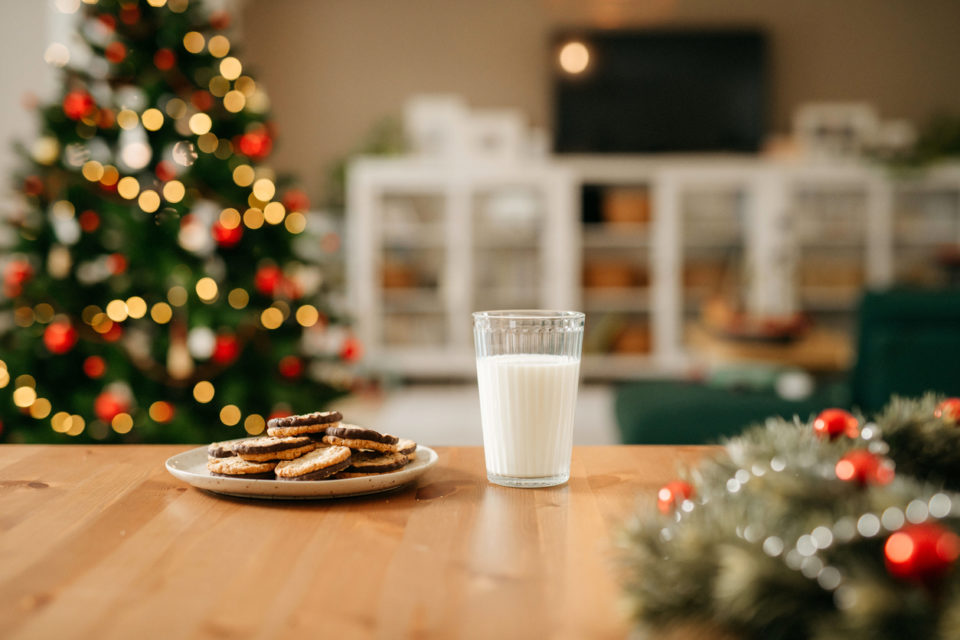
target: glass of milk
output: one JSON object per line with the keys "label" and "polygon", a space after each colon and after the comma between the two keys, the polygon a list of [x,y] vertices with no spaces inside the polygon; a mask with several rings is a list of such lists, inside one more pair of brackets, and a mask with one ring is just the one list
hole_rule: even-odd
{"label": "glass of milk", "polygon": [[571,311],[509,310],[475,312],[473,316],[482,427],[487,475],[491,482],[505,486],[529,488],[559,485],[569,481],[573,426],[577,394],[585,314]]}

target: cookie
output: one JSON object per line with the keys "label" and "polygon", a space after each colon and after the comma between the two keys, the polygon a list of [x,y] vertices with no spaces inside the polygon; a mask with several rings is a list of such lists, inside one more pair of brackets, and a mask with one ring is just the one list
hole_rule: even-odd
{"label": "cookie", "polygon": [[410,460],[412,460],[416,458],[417,443],[411,439],[401,438],[397,444],[397,452],[403,454]]}
{"label": "cookie", "polygon": [[274,470],[277,465],[277,462],[251,462],[234,455],[229,457],[207,459],[207,468],[211,475],[226,477],[237,477],[247,479],[274,479]]}
{"label": "cookie", "polygon": [[404,454],[398,453],[384,453],[374,456],[363,456],[362,459],[354,459],[347,471],[349,473],[365,473],[374,474],[387,473],[401,468],[408,464],[409,460]]}
{"label": "cookie", "polygon": [[225,458],[232,457],[236,455],[233,449],[233,443],[221,442],[216,442],[209,444],[207,449],[208,457],[213,458]]}
{"label": "cookie", "polygon": [[384,452],[397,452],[398,437],[387,434],[382,434],[373,430],[347,424],[340,424],[339,426],[327,428],[323,441],[325,444],[346,446],[352,449],[366,449]]}
{"label": "cookie", "polygon": [[301,456],[315,449],[317,444],[308,437],[260,437],[244,440],[234,444],[233,448],[237,455],[246,460],[255,461],[290,460]]}
{"label": "cookie", "polygon": [[278,480],[320,480],[325,479],[349,467],[351,463],[351,452],[349,448],[340,446],[332,446],[330,447],[320,447],[297,459],[280,462],[276,467],[275,473]]}
{"label": "cookie", "polygon": [[316,434],[322,436],[328,427],[338,426],[343,415],[337,411],[324,411],[307,414],[270,419],[267,423],[267,432],[269,436],[282,437]]}

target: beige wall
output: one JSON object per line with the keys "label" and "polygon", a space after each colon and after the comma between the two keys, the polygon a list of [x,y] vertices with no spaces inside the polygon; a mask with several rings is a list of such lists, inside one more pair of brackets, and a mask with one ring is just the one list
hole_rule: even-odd
{"label": "beige wall", "polygon": [[546,45],[550,33],[561,26],[712,25],[755,25],[767,30],[771,40],[772,123],[777,130],[787,129],[794,106],[807,100],[869,100],[877,105],[883,117],[904,117],[921,120],[935,110],[960,110],[960,0],[248,0],[243,14],[245,58],[269,89],[281,138],[274,162],[278,168],[298,171],[314,198],[320,194],[323,171],[331,160],[353,147],[377,119],[398,112],[405,98],[417,92],[458,92],[474,106],[520,107],[534,123],[549,125],[550,101],[549,64]]}

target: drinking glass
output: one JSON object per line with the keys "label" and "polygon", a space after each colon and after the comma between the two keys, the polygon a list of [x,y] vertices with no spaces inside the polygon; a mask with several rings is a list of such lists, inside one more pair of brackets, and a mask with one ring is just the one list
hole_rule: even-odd
{"label": "drinking glass", "polygon": [[473,314],[478,380],[487,480],[500,485],[525,488],[555,486],[569,480],[574,417],[577,394],[585,314],[573,311],[523,310],[479,311]]}

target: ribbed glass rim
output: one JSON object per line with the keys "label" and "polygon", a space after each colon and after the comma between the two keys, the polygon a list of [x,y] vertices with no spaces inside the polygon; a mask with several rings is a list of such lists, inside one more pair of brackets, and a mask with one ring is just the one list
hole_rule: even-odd
{"label": "ribbed glass rim", "polygon": [[518,310],[494,310],[473,312],[473,316],[474,320],[487,319],[514,319],[537,320],[568,320],[585,319],[585,313],[577,311],[552,310],[520,309]]}

